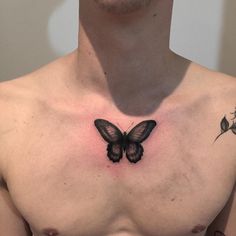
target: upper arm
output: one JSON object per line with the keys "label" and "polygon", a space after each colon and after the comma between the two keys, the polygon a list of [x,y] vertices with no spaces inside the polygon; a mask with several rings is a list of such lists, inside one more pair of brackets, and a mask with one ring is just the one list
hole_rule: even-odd
{"label": "upper arm", "polygon": [[[0,235],[13,236],[28,236],[32,235],[27,224],[21,216],[20,214],[14,205],[12,201],[8,190],[7,185],[2,176],[4,171],[2,159],[1,157],[3,156],[1,150],[0,152]],[[2,143],[0,138],[0,143],[1,149],[3,145],[4,147],[3,141]]]}
{"label": "upper arm", "polygon": [[215,234],[216,231],[222,232],[222,236],[231,236],[235,235],[236,229],[236,224],[235,226],[236,218],[236,183],[230,197],[225,206],[218,216],[215,219],[209,227],[207,232],[207,236],[215,236],[213,235],[221,236],[219,232],[219,234]]}
{"label": "upper arm", "polygon": [[27,224],[22,217],[14,205],[13,201],[11,199],[7,186],[6,182],[4,180],[4,174],[6,167],[7,162],[5,153],[6,149],[5,140],[5,135],[8,128],[7,121],[9,121],[12,116],[12,113],[8,111],[10,106],[6,101],[6,96],[3,95],[3,91],[4,90],[0,89],[0,110],[3,111],[3,115],[0,116],[0,235],[11,236],[25,236],[32,235]]}
{"label": "upper arm", "polygon": [[[11,199],[8,189],[7,190],[7,185],[2,176],[3,168],[3,164],[1,160],[2,153],[0,151],[0,235],[13,236],[28,236],[32,235],[30,230],[27,224],[21,216],[20,214],[14,205],[12,200]],[[3,144],[0,139],[0,145],[1,147],[2,145],[1,144]]]}
{"label": "upper arm", "polygon": [[0,180],[0,235],[13,236],[28,236],[32,235],[27,224],[24,220],[20,215],[16,208],[11,200],[9,193],[6,188],[6,186],[3,180]]}

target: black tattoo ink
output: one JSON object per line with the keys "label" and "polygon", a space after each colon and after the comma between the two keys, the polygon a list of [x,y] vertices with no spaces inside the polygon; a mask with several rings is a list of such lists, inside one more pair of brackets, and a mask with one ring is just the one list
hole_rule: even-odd
{"label": "black tattoo ink", "polygon": [[236,108],[235,106],[235,111],[229,114],[232,114],[234,117],[230,120],[232,120],[236,119]]}
{"label": "black tattoo ink", "polygon": [[132,163],[136,163],[141,160],[144,150],[141,144],[143,141],[147,139],[153,129],[157,124],[155,120],[149,120],[143,121],[134,127],[128,134],[125,132],[122,134],[120,130],[114,125],[108,121],[101,119],[95,119],[94,123],[99,132],[105,141],[108,142],[107,151],[107,155],[109,159],[115,163],[121,160],[123,156],[124,151],[128,160]]}
{"label": "black tattoo ink", "polygon": [[216,230],[218,231],[215,231],[214,236],[227,236],[225,234],[220,231]]}
{"label": "black tattoo ink", "polygon": [[220,125],[221,129],[221,133],[215,138],[214,142],[222,135],[229,131],[230,129],[236,136],[236,122],[235,124],[236,116],[236,111],[232,113],[230,113],[234,115],[233,119],[230,120],[232,120],[232,124],[230,125],[229,121],[227,119],[225,114],[224,118],[221,121]]}

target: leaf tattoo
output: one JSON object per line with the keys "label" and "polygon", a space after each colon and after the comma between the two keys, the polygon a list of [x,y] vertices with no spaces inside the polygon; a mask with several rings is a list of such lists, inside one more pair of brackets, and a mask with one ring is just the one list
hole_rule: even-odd
{"label": "leaf tattoo", "polygon": [[221,132],[224,133],[222,132],[227,132],[229,128],[229,123],[227,119],[225,118],[227,117],[224,117],[221,122]]}
{"label": "leaf tattoo", "polygon": [[231,119],[233,123],[232,124],[230,127],[230,123],[227,119],[225,114],[224,118],[221,121],[220,125],[221,129],[221,133],[215,138],[214,142],[222,135],[224,134],[230,130],[236,135],[236,122],[235,124],[236,116],[236,107],[235,110],[233,113],[230,113],[234,115],[233,119]]}

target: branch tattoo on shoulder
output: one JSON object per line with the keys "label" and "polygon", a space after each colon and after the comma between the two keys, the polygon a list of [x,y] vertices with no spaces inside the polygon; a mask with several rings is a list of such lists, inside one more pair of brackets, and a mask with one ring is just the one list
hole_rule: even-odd
{"label": "branch tattoo on shoulder", "polygon": [[132,163],[136,163],[140,161],[143,155],[144,149],[141,143],[148,138],[154,128],[158,124],[153,120],[147,120],[143,121],[135,126],[128,134],[125,132],[122,133],[115,125],[106,120],[102,119],[96,119],[94,122],[95,126],[104,140],[108,143],[107,149],[107,155],[110,160],[115,163],[120,161],[123,156],[124,151],[128,160]]}
{"label": "branch tattoo on shoulder", "polygon": [[233,133],[234,134],[236,135],[236,109],[235,107],[235,111],[230,113],[232,116],[233,114],[233,118],[231,118],[231,125],[225,114],[224,118],[221,121],[220,125],[221,129],[221,133],[216,137],[214,142],[222,135],[231,130]]}

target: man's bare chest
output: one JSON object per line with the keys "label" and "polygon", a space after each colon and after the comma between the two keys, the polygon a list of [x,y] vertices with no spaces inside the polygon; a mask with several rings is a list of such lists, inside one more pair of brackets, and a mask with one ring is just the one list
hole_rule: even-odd
{"label": "man's bare chest", "polygon": [[222,208],[227,200],[233,185],[230,158],[225,157],[225,150],[221,147],[214,147],[212,143],[214,139],[214,135],[200,124],[198,129],[192,126],[194,122],[183,118],[182,124],[172,119],[160,119],[159,124],[148,139],[143,143],[144,153],[141,161],[136,164],[131,164],[124,156],[119,163],[113,163],[107,158],[106,151],[107,144],[99,135],[93,124],[93,119],[81,119],[77,123],[67,120],[55,119],[41,122],[38,127],[27,129],[19,139],[18,148],[13,153],[8,171],[8,185],[14,202],[22,214],[29,223],[36,235],[42,235],[43,231],[49,229],[55,229],[62,235],[118,235],[123,232],[129,235],[173,235],[177,233],[183,235],[190,235],[195,232],[204,230]]}

